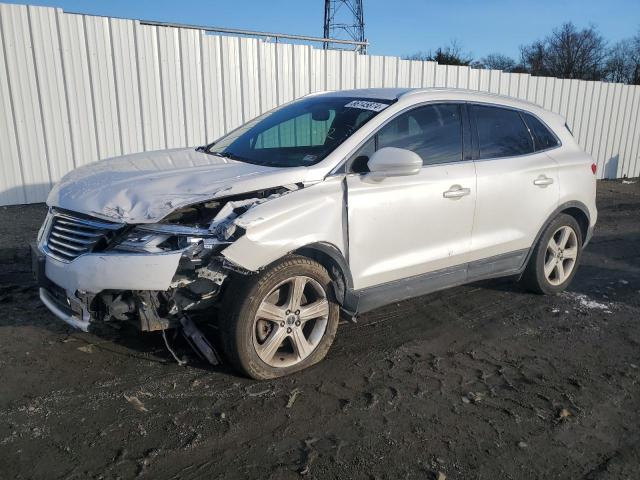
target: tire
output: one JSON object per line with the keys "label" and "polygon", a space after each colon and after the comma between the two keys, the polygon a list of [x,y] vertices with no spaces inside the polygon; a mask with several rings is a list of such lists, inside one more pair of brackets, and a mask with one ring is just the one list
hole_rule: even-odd
{"label": "tire", "polygon": [[[522,278],[523,285],[532,292],[543,294],[556,294],[565,290],[572,280],[578,268],[582,252],[582,233],[579,224],[572,216],[565,214],[560,214],[546,227],[534,248]],[[565,232],[568,236],[565,241]],[[550,243],[553,237],[554,243]]]}
{"label": "tire", "polygon": [[327,271],[321,264],[302,256],[289,255],[271,265],[257,275],[248,277],[236,277],[226,289],[220,326],[223,346],[227,360],[240,372],[255,379],[270,379],[288,375],[316,364],[325,357],[336,335],[340,310],[333,293],[332,281]]}

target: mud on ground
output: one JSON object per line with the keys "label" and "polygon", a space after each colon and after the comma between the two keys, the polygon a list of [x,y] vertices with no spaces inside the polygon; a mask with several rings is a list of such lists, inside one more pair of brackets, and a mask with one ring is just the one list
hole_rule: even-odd
{"label": "mud on ground", "polygon": [[0,461],[2,478],[272,478],[396,478],[437,479],[499,478],[640,479],[640,183],[600,182],[598,196],[600,218],[597,230],[570,291],[554,298],[532,295],[506,280],[479,283],[388,306],[361,317],[358,324],[341,324],[335,344],[324,362],[300,374],[276,381],[258,382],[239,377],[227,368],[213,369],[199,362],[181,368],[166,355],[161,338],[155,335],[131,338],[116,334],[105,338],[73,331],[58,321],[40,305],[28,269],[23,240],[34,237],[45,211],[42,206],[0,208],[0,404]]}

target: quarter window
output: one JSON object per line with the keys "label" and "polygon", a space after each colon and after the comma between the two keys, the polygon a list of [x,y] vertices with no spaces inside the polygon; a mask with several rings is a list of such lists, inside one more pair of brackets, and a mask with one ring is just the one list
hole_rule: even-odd
{"label": "quarter window", "polygon": [[544,150],[558,146],[558,140],[554,135],[542,122],[532,115],[527,113],[523,113],[526,122],[534,137],[535,150],[538,151]]}
{"label": "quarter window", "polygon": [[472,111],[476,121],[481,159],[508,157],[528,154],[534,151],[533,140],[519,113],[513,110],[496,107],[473,105]]}
{"label": "quarter window", "polygon": [[385,147],[392,147],[408,149],[418,154],[422,159],[424,165],[438,164],[458,161],[462,160],[462,127],[460,106],[456,104],[437,104],[417,108],[399,116],[381,129],[377,135],[377,149]]}

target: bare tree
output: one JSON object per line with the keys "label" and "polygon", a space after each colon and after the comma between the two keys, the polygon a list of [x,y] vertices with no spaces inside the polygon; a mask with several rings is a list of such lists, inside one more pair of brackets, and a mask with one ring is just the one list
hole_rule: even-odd
{"label": "bare tree", "polygon": [[409,55],[404,55],[402,58],[406,60],[429,61],[430,61],[432,56],[431,52],[430,52],[419,51]]}
{"label": "bare tree", "polygon": [[545,64],[546,56],[546,48],[543,41],[536,41],[529,45],[520,47],[521,51],[521,62],[530,74],[540,76],[546,76],[550,74]]}
{"label": "bare tree", "polygon": [[433,52],[419,52],[403,57],[405,59],[410,60],[435,61],[442,65],[470,65],[473,59],[469,54],[464,53],[461,46],[456,41],[452,41],[448,46],[440,47]]}
{"label": "bare tree", "polygon": [[606,79],[613,82],[618,82],[630,84],[640,84],[640,33],[632,38],[623,40],[615,44],[609,51],[605,69],[606,73]]}
{"label": "bare tree", "polygon": [[640,85],[640,29],[637,34],[632,39],[633,53],[634,73],[632,78],[629,82],[635,85]]}
{"label": "bare tree", "polygon": [[500,53],[493,53],[474,61],[470,54],[464,53],[460,45],[455,41],[434,51],[414,53],[403,58],[412,60],[435,61],[443,65],[469,65],[475,68],[495,69],[513,73],[528,73],[538,76],[553,76],[561,78],[591,80],[605,80],[640,85],[640,31],[632,38],[623,40],[608,48],[606,42],[594,26],[578,30],[573,23],[568,22],[561,25],[545,38],[520,47],[520,62]]}
{"label": "bare tree", "polygon": [[479,61],[479,65],[483,68],[500,70],[504,71],[509,72],[513,71],[517,66],[516,61],[509,57],[502,54],[494,53],[488,55],[484,57]]}
{"label": "bare tree", "polygon": [[617,43],[610,49],[605,68],[607,80],[614,82],[629,83],[633,80],[634,73],[634,67],[632,59],[633,55],[633,48],[631,40],[627,39]]}
{"label": "bare tree", "polygon": [[592,80],[600,80],[605,74],[605,62],[607,54],[606,43],[604,39],[593,26],[579,30],[572,23],[568,22],[556,29],[542,41],[537,41],[527,46],[521,47],[522,62],[529,72],[535,75],[549,75],[564,78]]}
{"label": "bare tree", "polygon": [[597,80],[601,78],[606,54],[606,44],[602,36],[596,30],[594,26],[578,31],[572,23],[566,23],[553,32],[548,42],[547,49],[547,63],[552,74],[566,78],[578,78],[592,80]]}

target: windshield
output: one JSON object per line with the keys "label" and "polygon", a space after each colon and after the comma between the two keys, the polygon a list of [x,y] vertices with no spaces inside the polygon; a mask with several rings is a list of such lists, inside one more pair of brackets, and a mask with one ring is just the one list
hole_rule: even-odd
{"label": "windshield", "polygon": [[359,128],[389,105],[391,101],[385,100],[350,97],[328,97],[323,95],[302,99],[273,110],[251,121],[222,138],[205,150],[206,152],[250,163],[268,166],[284,167],[309,166],[322,160]]}

